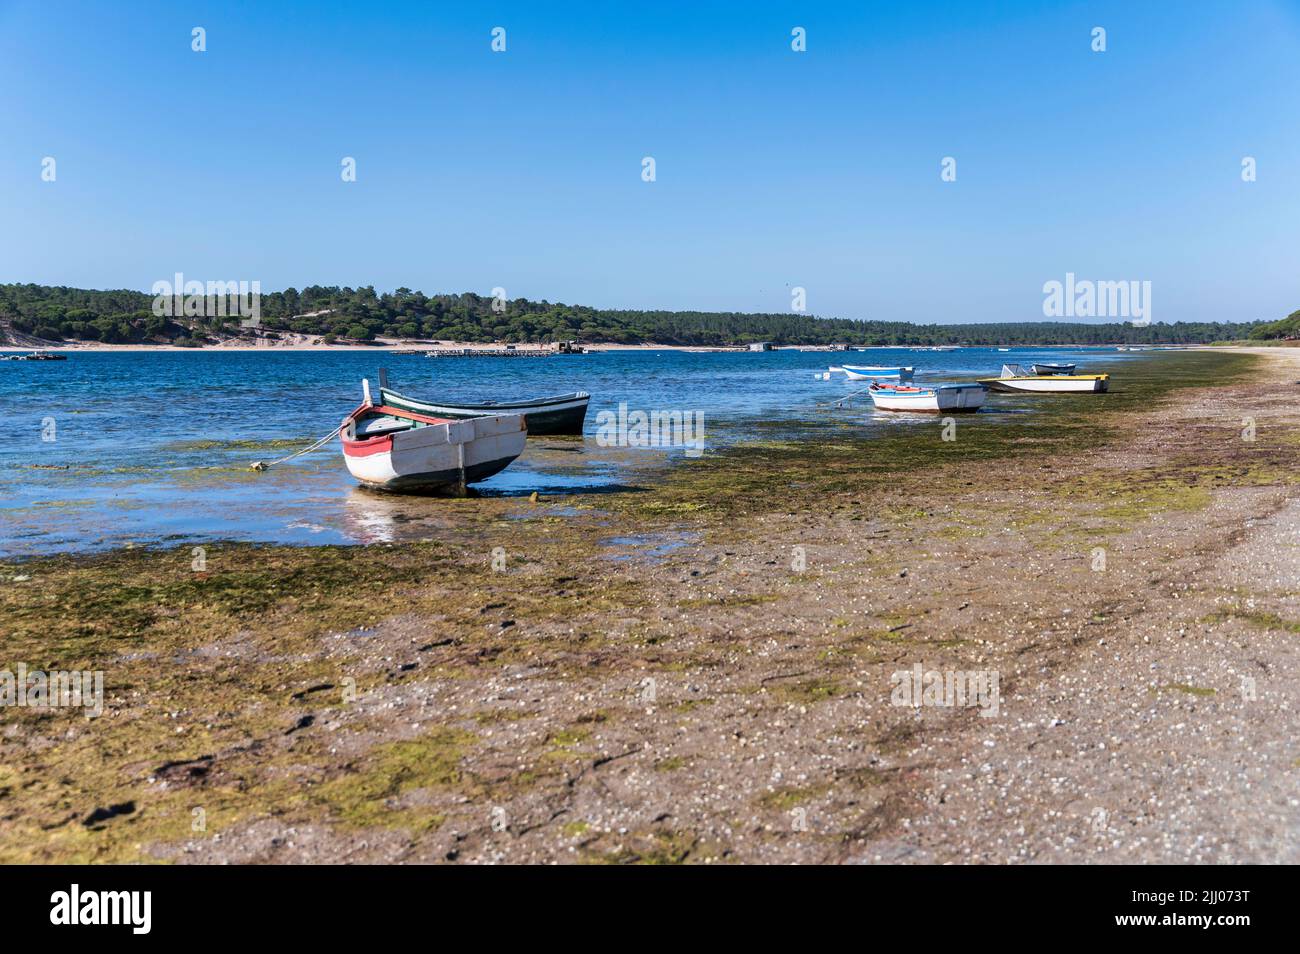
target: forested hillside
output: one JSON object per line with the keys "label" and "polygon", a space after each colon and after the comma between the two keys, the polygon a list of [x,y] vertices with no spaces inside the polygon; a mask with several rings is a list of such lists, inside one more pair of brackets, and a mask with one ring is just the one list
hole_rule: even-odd
{"label": "forested hillside", "polygon": [[1273,322],[1256,325],[1249,336],[1258,340],[1283,339],[1292,339],[1300,337],[1300,309],[1293,312],[1285,318]]}
{"label": "forested hillside", "polygon": [[[1138,344],[1205,342],[1245,338],[1255,329],[1254,323],[1159,323],[1139,328],[1124,324],[1059,323],[1046,321],[966,324],[915,324],[816,317],[802,314],[750,314],[730,312],[611,310],[522,299],[509,300],[502,311],[494,310],[492,298],[470,293],[430,296],[405,288],[381,295],[371,287],[313,286],[261,294],[261,332],[296,332],[344,342],[369,342],[379,337],[468,341],[546,342],[573,339],[590,342],[723,346],[766,340],[779,344],[923,345]],[[253,336],[227,306],[228,317],[158,317],[152,311],[153,295],[131,290],[106,291],[25,284],[0,285],[0,334],[14,333],[53,341],[78,340],[117,343],[177,343],[197,346],[238,335]],[[1300,311],[1275,325],[1300,322]]]}

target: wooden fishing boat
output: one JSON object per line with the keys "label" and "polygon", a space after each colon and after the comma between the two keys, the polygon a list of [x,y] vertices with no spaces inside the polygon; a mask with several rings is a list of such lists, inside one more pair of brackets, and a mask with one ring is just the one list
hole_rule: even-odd
{"label": "wooden fishing boat", "polygon": [[912,380],[915,371],[915,367],[879,366],[860,366],[844,365],[843,369],[849,379],[856,380],[897,378],[900,382]]}
{"label": "wooden fishing boat", "polygon": [[1030,366],[1034,374],[1041,375],[1073,375],[1076,369],[1076,365],[1072,363],[1036,363]]}
{"label": "wooden fishing boat", "polygon": [[524,417],[518,414],[480,416],[457,420],[430,416],[391,406],[372,403],[368,382],[363,381],[364,402],[344,420],[339,432],[345,462],[352,476],[367,486],[388,491],[412,493],[454,492],[464,495],[466,486],[493,476],[514,461],[524,449],[527,433]]}
{"label": "wooden fishing boat", "polygon": [[1102,393],[1108,391],[1108,374],[1081,375],[1068,375],[1056,374],[1048,375],[1026,374],[1019,365],[1004,365],[1000,377],[980,379],[981,383],[996,391],[1005,392],[1062,393]]}
{"label": "wooden fishing boat", "polygon": [[973,412],[983,405],[987,390],[982,384],[940,384],[918,387],[913,386],[875,383],[871,385],[868,392],[878,410],[928,413]]}
{"label": "wooden fishing boat", "polygon": [[380,370],[380,401],[385,405],[420,414],[451,419],[464,419],[488,415],[519,414],[526,418],[528,436],[563,435],[581,435],[590,397],[588,392],[581,391],[530,400],[468,403],[423,401],[405,396],[388,388],[386,373]]}

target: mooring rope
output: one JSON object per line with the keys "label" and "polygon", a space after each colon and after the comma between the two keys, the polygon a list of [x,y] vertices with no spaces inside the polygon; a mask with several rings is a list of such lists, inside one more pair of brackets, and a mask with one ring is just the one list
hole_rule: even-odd
{"label": "mooring rope", "polygon": [[270,467],[275,466],[311,452],[318,449],[333,439],[347,422],[346,421],[335,427],[330,433],[305,448],[294,453],[273,461],[266,462],[259,460],[252,463],[249,468],[256,471],[264,471]]}
{"label": "mooring rope", "polygon": [[831,402],[829,406],[842,407],[846,401],[853,397],[870,391],[871,386],[851,393],[835,401]]}

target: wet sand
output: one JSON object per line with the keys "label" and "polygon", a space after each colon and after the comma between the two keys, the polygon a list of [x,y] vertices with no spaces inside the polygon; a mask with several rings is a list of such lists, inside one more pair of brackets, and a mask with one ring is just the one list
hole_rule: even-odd
{"label": "wet sand", "polygon": [[[943,441],[941,425],[866,443],[834,425],[797,440],[761,441],[664,472],[623,493],[447,501],[447,519],[425,543],[342,548],[211,546],[198,570],[188,548],[0,564],[12,658],[36,666],[105,670],[105,715],[6,709],[0,745],[0,859],[21,860],[484,862],[1252,862],[1300,860],[1293,719],[1297,704],[1300,542],[1295,393],[1300,357],[1287,349],[1245,354],[1155,356],[1103,398],[1062,403],[1020,428],[958,420],[955,441]],[[998,674],[997,706],[896,705],[896,676],[920,664],[924,672]],[[105,819],[94,809],[130,805]]]}

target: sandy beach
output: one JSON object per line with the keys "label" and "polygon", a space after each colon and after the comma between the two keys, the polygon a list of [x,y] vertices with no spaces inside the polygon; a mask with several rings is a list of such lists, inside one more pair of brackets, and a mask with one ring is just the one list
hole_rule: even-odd
{"label": "sandy beach", "polygon": [[[1031,427],[993,429],[962,421],[947,442],[939,424],[863,445],[847,434],[812,440],[759,440],[642,479],[636,492],[444,501],[417,514],[400,500],[376,504],[393,519],[425,521],[423,542],[316,548],[212,546],[199,573],[187,548],[0,563],[12,657],[34,664],[105,671],[104,715],[16,710],[0,739],[0,855],[5,861],[726,863],[733,862],[1300,862],[1297,744],[1300,531],[1295,350],[1260,347],[1152,357],[1103,399],[1063,400]],[[997,674],[994,705],[898,704],[898,673]]]}
{"label": "sandy beach", "polygon": [[[81,341],[54,342],[26,337],[23,343],[0,344],[0,353],[8,351],[29,351],[35,349],[63,352],[136,352],[165,351],[169,352],[256,351],[390,352],[404,350],[434,350],[447,349],[496,352],[508,347],[523,350],[533,350],[547,346],[524,342],[496,342],[492,343],[423,339],[396,339],[378,338],[371,344],[325,344],[321,336],[286,333],[279,339],[260,339],[255,345],[237,337],[198,347],[183,347],[167,344],[115,344]],[[746,352],[746,346],[724,347],[684,345],[650,342],[635,344],[607,342],[593,342],[586,346],[595,351],[642,351],[663,350],[702,353],[725,351]],[[837,349],[826,346],[790,346],[777,346],[773,351],[788,348],[835,353]],[[873,346],[872,350],[908,350],[918,346],[898,345]],[[1111,348],[1115,345],[1071,345],[1073,349]]]}

